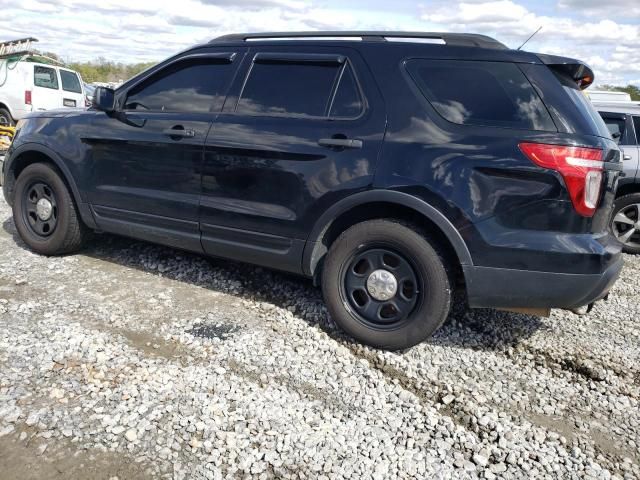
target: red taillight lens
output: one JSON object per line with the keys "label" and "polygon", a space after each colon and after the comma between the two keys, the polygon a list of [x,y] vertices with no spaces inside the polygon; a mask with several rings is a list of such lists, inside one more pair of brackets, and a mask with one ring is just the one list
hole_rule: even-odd
{"label": "red taillight lens", "polygon": [[24,93],[24,103],[27,105],[31,105],[32,103],[32,92],[28,90],[27,89]]}
{"label": "red taillight lens", "polygon": [[590,148],[532,143],[522,143],[518,146],[533,162],[542,167],[557,171],[562,175],[576,211],[581,215],[588,217],[593,216],[597,208],[602,186],[603,166],[602,150]]}

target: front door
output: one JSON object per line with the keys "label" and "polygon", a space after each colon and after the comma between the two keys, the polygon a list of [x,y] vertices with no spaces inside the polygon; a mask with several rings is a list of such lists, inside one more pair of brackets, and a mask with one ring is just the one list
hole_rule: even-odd
{"label": "front door", "polygon": [[640,158],[640,154],[636,137],[636,130],[640,135],[640,117],[635,117],[636,124],[639,128],[634,128],[634,118],[630,115],[622,113],[608,112],[600,112],[601,115],[614,140],[622,151],[624,164],[624,171],[625,175],[622,180],[622,182],[634,181],[639,167]]}
{"label": "front door", "polygon": [[357,52],[348,48],[263,46],[250,48],[223,110],[206,140],[200,219],[204,252],[296,272],[300,271],[302,249],[315,219],[330,205],[341,198],[370,186],[385,127],[384,105],[367,68]]}
{"label": "front door", "polygon": [[236,68],[235,53],[204,52],[172,61],[129,89],[124,95],[118,92],[122,109],[110,115],[98,111],[88,141],[91,147],[92,174],[88,196],[100,229],[195,251],[201,251],[198,215],[204,142],[211,125],[224,102],[225,95]]}

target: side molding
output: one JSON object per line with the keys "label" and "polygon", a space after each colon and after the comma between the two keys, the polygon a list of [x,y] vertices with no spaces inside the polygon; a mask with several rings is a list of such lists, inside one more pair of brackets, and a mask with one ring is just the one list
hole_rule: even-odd
{"label": "side molding", "polygon": [[335,219],[352,208],[369,203],[376,202],[396,203],[400,206],[408,207],[423,215],[438,226],[451,243],[462,266],[472,266],[473,264],[469,251],[461,235],[449,220],[437,209],[420,199],[406,193],[390,190],[369,190],[355,194],[336,203],[325,212],[315,224],[308,238],[303,255],[303,271],[306,275],[313,276],[320,261],[327,251],[326,247],[322,242],[322,237]]}

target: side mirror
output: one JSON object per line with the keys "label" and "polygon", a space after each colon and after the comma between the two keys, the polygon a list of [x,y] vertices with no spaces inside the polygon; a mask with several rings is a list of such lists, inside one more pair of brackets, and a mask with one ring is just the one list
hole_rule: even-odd
{"label": "side mirror", "polygon": [[105,87],[97,87],[94,92],[93,97],[93,107],[98,110],[110,113],[115,111],[115,92],[113,89]]}

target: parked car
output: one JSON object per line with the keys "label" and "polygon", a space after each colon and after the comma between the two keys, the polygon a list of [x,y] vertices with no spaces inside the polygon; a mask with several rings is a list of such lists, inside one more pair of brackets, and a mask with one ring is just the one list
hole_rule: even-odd
{"label": "parked car", "polygon": [[86,103],[86,106],[91,106],[93,102],[93,97],[96,86],[91,84],[86,84],[85,82],[84,86]]}
{"label": "parked car", "polygon": [[622,151],[624,164],[624,177],[620,178],[611,224],[611,229],[614,235],[623,243],[625,253],[640,254],[640,152],[639,148],[640,134],[640,102],[594,102],[595,105],[616,142]]}
{"label": "parked car", "polygon": [[5,163],[3,189],[21,239],[36,252],[49,256],[78,251],[90,231],[110,232],[204,254],[261,265],[310,277],[321,285],[331,318],[345,331],[366,344],[391,349],[407,348],[429,337],[447,318],[454,289],[463,288],[469,305],[546,314],[551,307],[577,309],[605,297],[622,268],[621,246],[607,230],[621,167],[620,152],[602,120],[581,91],[594,79],[591,70],[578,60],[513,50],[482,35],[375,32],[315,32],[229,35],[176,55],[114,89],[96,88],[93,109],[86,111],[53,111],[36,113],[21,123]]}
{"label": "parked car", "polygon": [[33,57],[17,57],[5,59],[0,59],[0,125],[13,125],[29,113],[37,111],[55,109],[63,107],[85,107],[85,100],[82,79],[78,73],[72,70],[61,66],[33,61]]}

